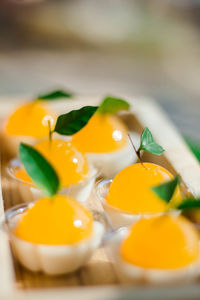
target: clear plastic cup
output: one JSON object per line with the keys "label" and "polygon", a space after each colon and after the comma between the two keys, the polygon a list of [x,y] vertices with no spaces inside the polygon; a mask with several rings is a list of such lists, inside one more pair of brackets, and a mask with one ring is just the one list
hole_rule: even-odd
{"label": "clear plastic cup", "polygon": [[[100,173],[97,169],[92,166],[90,166],[90,175],[87,179],[80,181],[76,184],[73,184],[66,187],[64,187],[58,192],[61,194],[69,196],[76,199],[79,203],[87,201],[90,196],[91,193],[94,186],[95,181],[97,177]],[[15,176],[16,172],[22,168],[22,164],[18,158],[14,158],[16,159],[11,160],[8,165],[7,168],[7,172],[11,178],[19,183],[19,184],[28,186],[30,190],[34,200],[41,198],[43,195],[41,190],[37,188],[32,184],[23,180],[18,178]],[[31,200],[26,200],[29,201]]]}
{"label": "clear plastic cup", "polygon": [[[150,213],[139,213],[137,214],[124,211],[110,205],[106,202],[106,198],[108,194],[110,186],[112,182],[112,179],[105,179],[107,180],[102,180],[96,183],[96,194],[103,207],[108,219],[109,224],[111,225],[113,229],[116,229],[122,227],[127,227],[133,224],[143,217],[146,218],[158,216],[168,213],[168,211],[164,212],[156,213],[148,214]],[[172,210],[173,213],[178,214],[181,212],[177,210]]]}

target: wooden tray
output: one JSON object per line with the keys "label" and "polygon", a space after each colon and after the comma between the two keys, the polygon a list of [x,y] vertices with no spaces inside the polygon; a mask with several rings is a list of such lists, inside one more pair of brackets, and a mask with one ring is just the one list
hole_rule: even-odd
{"label": "wooden tray", "polygon": [[[41,300],[46,299],[79,299],[115,299],[161,299],[193,299],[197,299],[200,294],[200,287],[197,282],[190,285],[182,285],[170,287],[132,286],[122,286],[122,285],[112,265],[109,261],[104,250],[105,249],[98,249],[89,263],[78,271],[71,275],[55,277],[49,277],[39,273],[31,273],[16,262],[11,252],[7,235],[2,229],[0,232],[0,299],[35,299],[39,296]],[[127,97],[125,98],[132,103],[132,108],[131,113],[122,117],[130,129],[135,131],[141,133],[145,126],[149,127],[153,134],[157,142],[163,146],[165,150],[165,154],[160,157],[156,157],[149,154],[145,154],[144,160],[158,163],[168,169],[174,174],[180,174],[185,184],[187,190],[194,195],[200,195],[200,168],[199,164],[184,142],[176,129],[163,112],[152,100],[142,98],[138,99]],[[5,166],[10,158],[9,153],[1,141],[2,193],[0,200],[0,216],[2,221],[4,217],[4,208],[6,209],[24,201],[26,198],[31,199],[29,192],[25,186],[21,187],[8,177],[5,171]],[[81,96],[76,99],[62,102],[53,102],[53,107],[57,112],[66,111],[85,105],[95,105],[103,98],[100,96]],[[101,206],[93,194],[88,205],[96,215],[103,217],[103,211]],[[16,101],[5,101],[5,99],[1,102],[2,108],[0,114],[1,123]]]}

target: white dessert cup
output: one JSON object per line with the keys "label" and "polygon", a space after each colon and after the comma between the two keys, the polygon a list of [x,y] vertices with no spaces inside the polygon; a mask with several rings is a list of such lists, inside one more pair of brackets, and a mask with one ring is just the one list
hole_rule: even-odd
{"label": "white dessert cup", "polygon": [[189,265],[182,267],[174,269],[153,269],[136,266],[124,261],[121,256],[120,251],[120,247],[122,242],[127,236],[129,232],[129,228],[123,227],[114,232],[107,241],[106,246],[106,250],[109,257],[112,262],[114,267],[121,282],[125,284],[133,284],[133,283],[157,285],[174,284],[185,282],[188,282],[197,278],[200,274],[200,258],[195,262]]}
{"label": "white dessert cup", "polygon": [[[137,161],[137,157],[129,139],[127,138],[127,142],[126,146],[121,149],[110,152],[102,153],[87,153],[86,155],[88,159],[91,164],[98,168],[100,167],[101,169],[101,173],[102,177],[107,178],[111,178],[113,177],[124,168]],[[140,138],[139,134],[132,132],[131,131],[130,136],[136,148],[138,148],[140,143]]]}
{"label": "white dessert cup", "polygon": [[14,231],[17,224],[18,219],[22,217],[26,210],[33,205],[33,202],[18,205],[12,208],[6,212],[5,219],[5,226],[10,238],[12,248],[15,256],[22,265],[31,271],[36,272],[42,272],[48,275],[60,275],[70,273],[75,271],[88,262],[94,251],[98,248],[101,243],[104,231],[104,226],[100,222],[94,221],[93,226],[93,232],[91,236],[87,239],[80,242],[74,245],[48,245],[36,244],[22,240],[15,235]]}

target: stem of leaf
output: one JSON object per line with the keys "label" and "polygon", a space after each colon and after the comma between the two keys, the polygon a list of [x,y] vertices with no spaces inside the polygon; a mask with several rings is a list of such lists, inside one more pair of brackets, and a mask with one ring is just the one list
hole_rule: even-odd
{"label": "stem of leaf", "polygon": [[144,168],[146,169],[146,168],[143,163],[141,159],[140,152],[140,146],[138,150],[136,150],[136,148],[133,142],[129,133],[128,132],[128,136],[132,146],[137,156],[139,161]]}
{"label": "stem of leaf", "polygon": [[53,131],[51,129],[51,122],[52,121],[48,120],[48,124],[49,136],[49,140],[50,146],[52,141],[52,137]]}

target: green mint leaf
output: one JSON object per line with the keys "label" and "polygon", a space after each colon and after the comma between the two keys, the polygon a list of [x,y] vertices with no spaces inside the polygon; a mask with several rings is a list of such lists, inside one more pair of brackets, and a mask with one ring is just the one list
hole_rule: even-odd
{"label": "green mint leaf", "polygon": [[125,110],[129,109],[130,105],[125,101],[121,99],[110,97],[106,97],[103,101],[99,107],[95,106],[86,106],[81,108],[59,116],[56,123],[54,131],[62,135],[72,135],[79,131],[80,130],[85,126],[96,111],[103,114],[106,113],[115,113],[121,110]]}
{"label": "green mint leaf", "polygon": [[61,98],[69,98],[73,97],[73,94],[70,92],[62,90],[55,90],[48,93],[39,95],[36,98],[36,100],[41,100],[50,101],[57,100]]}
{"label": "green mint leaf", "polygon": [[59,179],[57,174],[53,167],[50,164],[37,150],[30,146],[26,144],[21,143],[19,149],[19,153],[20,159],[25,168],[25,169],[28,174],[32,179],[36,186],[37,186],[42,189],[45,194],[52,197],[54,195],[58,192],[60,183],[59,184]]}
{"label": "green mint leaf", "polygon": [[125,100],[113,97],[106,97],[102,102],[99,107],[98,110],[98,112],[104,114],[108,113],[111,114],[115,114],[120,111],[123,110],[129,110],[130,106],[130,104],[126,101]]}
{"label": "green mint leaf", "polygon": [[192,198],[186,198],[182,200],[184,201],[180,204],[179,204],[177,208],[183,210],[189,209],[193,209],[200,208],[200,198],[194,198],[190,197]]}
{"label": "green mint leaf", "polygon": [[59,116],[56,123],[54,131],[62,135],[72,135],[79,131],[80,130],[85,126],[96,111],[97,111],[98,107],[96,106],[85,106],[80,109],[76,110],[73,110],[70,112]]}
{"label": "green mint leaf", "polygon": [[152,134],[148,128],[145,128],[142,134],[141,139],[140,146],[138,151],[143,150],[155,155],[159,156],[160,155],[164,152],[164,149],[160,145],[156,143],[152,135]]}
{"label": "green mint leaf", "polygon": [[159,197],[163,200],[168,203],[172,198],[177,187],[180,182],[180,178],[179,176],[175,176],[172,180],[165,182],[160,185],[153,187],[151,187],[152,191]]}

